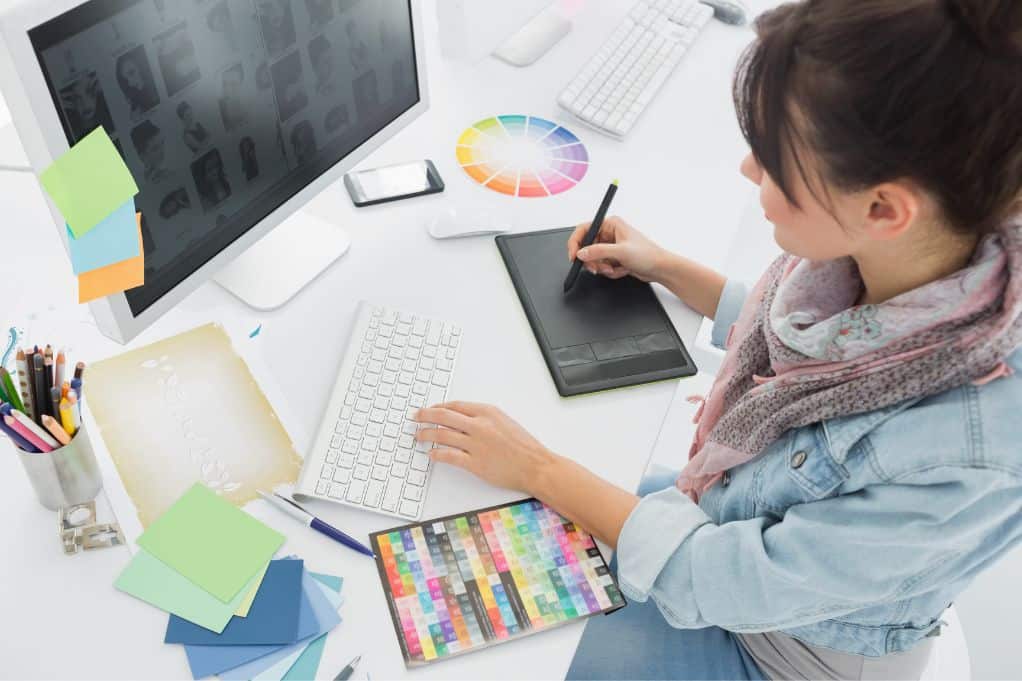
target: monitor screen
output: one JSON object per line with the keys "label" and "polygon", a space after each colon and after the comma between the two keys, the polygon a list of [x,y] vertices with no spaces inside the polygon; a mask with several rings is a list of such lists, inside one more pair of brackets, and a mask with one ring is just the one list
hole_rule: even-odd
{"label": "monitor screen", "polygon": [[107,130],[139,185],[136,207],[142,214],[146,285],[125,292],[132,315],[140,314],[257,223],[419,101],[410,0],[91,0],[31,30],[29,34],[70,145],[101,124]]}

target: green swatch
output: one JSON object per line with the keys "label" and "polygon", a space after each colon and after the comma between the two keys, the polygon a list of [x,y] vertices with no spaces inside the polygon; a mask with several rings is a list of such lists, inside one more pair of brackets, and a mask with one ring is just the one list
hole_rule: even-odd
{"label": "green swatch", "polygon": [[255,591],[263,573],[259,572],[231,602],[225,603],[198,587],[145,551],[138,551],[134,557],[115,582],[115,587],[160,609],[178,616],[217,633],[222,632],[246,596],[248,591]]}
{"label": "green swatch", "polygon": [[139,190],[130,172],[103,127],[99,126],[75,145],[41,174],[40,181],[60,211],[75,238],[80,238],[135,195]]}
{"label": "green swatch", "polygon": [[225,603],[234,599],[263,567],[284,542],[285,537],[223,499],[198,482],[191,488],[163,515],[151,524],[138,540],[138,545],[189,580]]}

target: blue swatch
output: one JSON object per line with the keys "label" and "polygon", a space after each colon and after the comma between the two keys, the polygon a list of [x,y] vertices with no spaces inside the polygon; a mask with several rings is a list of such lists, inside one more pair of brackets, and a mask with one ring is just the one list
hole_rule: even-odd
{"label": "blue swatch", "polygon": [[[288,654],[281,651],[290,647],[289,645],[234,645],[228,646],[186,645],[185,649],[193,677],[198,679],[232,670],[245,664],[275,653],[280,655],[279,660]],[[314,582],[307,572],[303,575],[301,604],[297,640],[309,643],[311,639],[330,630],[340,622],[340,617],[321,590]],[[284,561],[279,562],[293,562],[301,565],[301,561]]]}
{"label": "blue swatch", "polygon": [[292,643],[299,639],[300,611],[303,598],[303,560],[275,560],[270,563],[247,617],[233,617],[222,632],[218,634],[175,615],[170,616],[164,643],[178,643],[216,647],[240,645],[279,645]]}
{"label": "blue swatch", "polygon": [[101,268],[139,255],[138,227],[134,199],[129,199],[89,231],[78,238],[73,237],[70,227],[66,227],[72,268],[75,275]]}

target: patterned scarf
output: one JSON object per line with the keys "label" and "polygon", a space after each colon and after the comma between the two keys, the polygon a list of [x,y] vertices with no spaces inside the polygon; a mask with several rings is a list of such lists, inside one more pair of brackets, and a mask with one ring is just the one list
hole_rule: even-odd
{"label": "patterned scarf", "polygon": [[981,384],[1011,372],[1003,360],[1022,344],[1022,219],[983,238],[967,266],[949,276],[900,295],[879,305],[856,305],[863,283],[851,257],[814,263],[786,254],[775,260],[751,292],[728,338],[728,350],[717,378],[696,417],[698,426],[688,460],[676,485],[695,500],[728,469],[752,459],[789,430],[837,417],[873,411],[910,399],[933,395],[970,382]]}

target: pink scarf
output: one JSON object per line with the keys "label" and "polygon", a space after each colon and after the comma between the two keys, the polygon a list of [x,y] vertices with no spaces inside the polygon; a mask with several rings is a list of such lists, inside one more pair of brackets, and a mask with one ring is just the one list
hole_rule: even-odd
{"label": "pink scarf", "polygon": [[748,297],[727,341],[728,350],[719,374],[696,417],[698,426],[686,465],[676,485],[695,500],[729,469],[752,459],[789,430],[836,417],[873,411],[906,400],[933,395],[970,382],[981,384],[1010,372],[1003,360],[1022,344],[1022,220],[984,237],[968,265],[952,275],[903,294],[879,305],[855,306],[863,286],[857,268],[850,258],[812,263],[786,253],[773,262]]}

